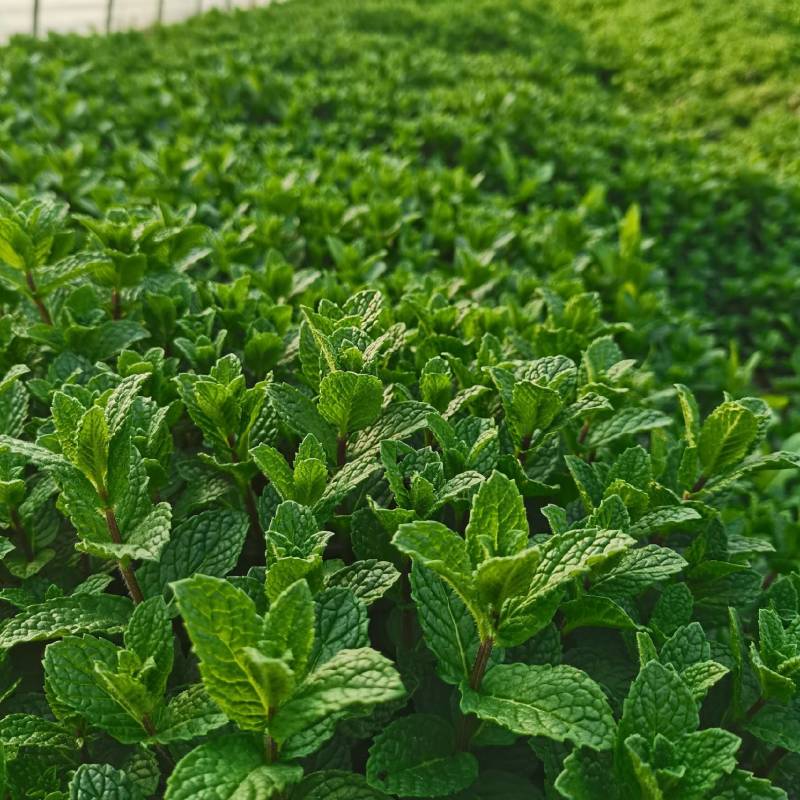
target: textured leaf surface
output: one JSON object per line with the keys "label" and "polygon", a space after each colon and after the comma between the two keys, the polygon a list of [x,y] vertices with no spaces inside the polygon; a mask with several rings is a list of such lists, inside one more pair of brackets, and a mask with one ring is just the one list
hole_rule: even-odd
{"label": "textured leaf surface", "polygon": [[256,738],[245,734],[240,734],[220,738],[196,748],[178,762],[168,782],[164,800],[269,800],[300,780],[303,771],[299,766],[279,765],[267,765],[264,758],[263,743]]}
{"label": "textured leaf surface", "polygon": [[191,517],[175,527],[157,562],[144,563],[136,573],[145,594],[152,595],[164,591],[171,582],[190,577],[197,573],[223,578],[235,566],[249,527],[247,515],[242,512],[226,509],[205,511]]}
{"label": "textured leaf surface", "polygon": [[453,794],[471,785],[478,776],[478,762],[472,754],[456,751],[453,728],[441,717],[425,714],[414,714],[394,721],[375,740],[371,748],[367,765],[367,780],[372,786],[388,793],[408,797],[435,797]]}
{"label": "textured leaf surface", "polygon": [[623,706],[623,714],[619,724],[619,737],[621,742],[630,734],[640,734],[650,741],[659,733],[672,741],[683,734],[695,731],[699,723],[698,709],[689,689],[674,670],[664,666],[656,661],[650,661],[642,669],[633,683]]}
{"label": "textured leaf surface", "polygon": [[292,794],[292,800],[387,800],[387,795],[371,787],[361,774],[332,770],[315,773],[306,777],[295,789]]}
{"label": "textured leaf surface", "polygon": [[242,728],[260,730],[266,723],[268,713],[240,660],[238,652],[242,648],[255,646],[261,637],[262,626],[252,600],[242,591],[223,580],[200,575],[172,584],[180,611],[200,663],[200,671],[208,694],[224,713]]}
{"label": "textured leaf surface", "polygon": [[438,676],[448,684],[458,685],[468,678],[479,644],[479,638],[475,622],[465,605],[450,587],[432,571],[419,565],[414,565],[410,576],[412,595],[416,605],[418,617],[427,645],[436,658]]}
{"label": "textured leaf surface", "polygon": [[69,800],[144,800],[144,796],[133,781],[122,771],[107,764],[83,764],[76,771],[70,783],[69,792]]}
{"label": "textured leaf surface", "polygon": [[406,692],[393,663],[369,647],[352,650],[342,650],[311,674],[297,690],[290,700],[281,707],[269,725],[270,732],[277,740],[281,741],[327,718],[335,718],[364,712],[376,704],[401,698]]}
{"label": "textured leaf surface", "polygon": [[577,746],[585,746],[600,750],[609,748],[613,745],[615,725],[610,707],[601,689],[586,673],[566,665],[554,666],[511,664],[496,666],[487,672],[478,692],[462,685],[462,711],[496,723],[518,734],[530,736],[541,736],[559,741],[571,741]]}
{"label": "textured leaf surface", "polygon": [[593,586],[594,592],[613,597],[618,596],[622,597],[635,595],[650,585],[666,579],[684,569],[686,562],[681,555],[671,549],[653,545],[648,545],[644,547],[630,550],[617,563],[614,568],[598,579]]}
{"label": "textured leaf surface", "polygon": [[58,638],[71,634],[101,631],[108,633],[118,632],[125,627],[133,609],[131,601],[126,598],[113,595],[79,594],[67,597],[58,597],[29,607],[6,622],[0,631],[0,647],[8,648],[20,643],[39,641]]}
{"label": "textured leaf surface", "polygon": [[401,575],[392,563],[375,559],[369,559],[362,561],[357,561],[333,573],[328,580],[328,586],[348,588],[364,605],[368,606],[382,597],[396,582]]}

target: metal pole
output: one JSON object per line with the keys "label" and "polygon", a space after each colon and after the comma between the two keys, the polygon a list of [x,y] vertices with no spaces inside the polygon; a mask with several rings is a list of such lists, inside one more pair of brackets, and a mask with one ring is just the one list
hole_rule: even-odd
{"label": "metal pole", "polygon": [[106,17],[105,26],[106,34],[110,33],[112,24],[113,16],[113,0],[107,0],[106,13]]}
{"label": "metal pole", "polygon": [[196,5],[196,12],[194,13],[200,14],[202,10],[202,0],[197,0]]}
{"label": "metal pole", "polygon": [[40,14],[40,0],[34,0],[33,5],[33,17],[32,28],[33,36],[37,38],[39,34]]}
{"label": "metal pole", "polygon": [[164,0],[158,0],[157,13],[157,22],[160,26],[163,22],[164,6]]}

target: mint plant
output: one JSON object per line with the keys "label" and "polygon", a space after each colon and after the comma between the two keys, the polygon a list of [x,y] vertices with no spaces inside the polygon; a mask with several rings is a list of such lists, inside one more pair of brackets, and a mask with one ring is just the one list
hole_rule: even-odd
{"label": "mint plant", "polygon": [[[536,4],[507,0],[396,2],[292,2],[235,13],[210,12],[178,27],[100,37],[16,38],[0,55],[0,800],[382,800],[419,797],[455,800],[794,800],[800,784],[800,559],[796,225],[798,206],[789,80],[784,8],[735,15],[717,2],[652,15],[647,4]],[[731,96],[732,52],[753,67]],[[646,31],[649,48],[630,57],[631,31]]]}

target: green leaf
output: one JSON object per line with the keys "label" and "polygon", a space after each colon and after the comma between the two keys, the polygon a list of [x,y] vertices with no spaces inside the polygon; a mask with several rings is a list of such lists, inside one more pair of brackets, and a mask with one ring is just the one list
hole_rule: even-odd
{"label": "green leaf", "polygon": [[336,433],[334,428],[322,417],[311,399],[298,390],[287,384],[272,383],[267,388],[268,397],[273,407],[284,423],[296,433],[302,436],[312,433],[323,446],[329,458],[335,458],[336,450]]}
{"label": "green leaf", "polygon": [[623,552],[633,544],[634,540],[622,531],[590,529],[573,529],[564,533],[553,535],[539,546],[542,557],[529,590],[529,597],[533,598],[547,593],[577,576],[583,574],[611,557]]}
{"label": "green leaf", "polygon": [[85,411],[84,406],[76,399],[58,390],[53,396],[51,407],[51,413],[57,436],[62,451],[67,458],[74,463],[78,457],[77,450],[77,432]]}
{"label": "green leaf", "polygon": [[279,796],[289,787],[299,782],[302,776],[302,768],[298,766],[265,763],[263,744],[258,738],[245,734],[235,734],[215,739],[196,748],[178,762],[168,781],[164,800],[265,800]]}
{"label": "green leaf", "polygon": [[280,594],[271,605],[264,622],[264,635],[269,644],[271,654],[278,658],[284,658],[289,653],[287,660],[298,679],[304,677],[314,641],[314,625],[315,619],[314,604],[310,590],[306,581],[302,580],[293,584]]}
{"label": "green leaf", "polygon": [[348,452],[350,457],[357,458],[377,452],[382,441],[406,439],[419,430],[426,427],[428,415],[433,411],[432,407],[424,403],[413,401],[396,402],[388,407],[378,421],[358,434]]}
{"label": "green leaf", "polygon": [[711,800],[787,800],[786,792],[782,789],[771,784],[768,780],[754,777],[752,773],[737,769],[729,775],[724,777],[717,783],[711,796]]}
{"label": "green leaf", "polygon": [[365,778],[361,774],[334,770],[328,770],[314,773],[304,778],[292,793],[291,800],[388,800],[387,795],[369,786]]}
{"label": "green leaf", "polygon": [[528,594],[536,570],[541,560],[541,552],[534,547],[509,556],[489,557],[480,564],[475,574],[475,586],[478,598],[482,604],[499,609],[506,600]]}
{"label": "green leaf", "polygon": [[703,424],[698,440],[698,453],[703,474],[708,478],[737,463],[748,453],[758,434],[758,421],[754,413],[738,402],[728,401],[717,407],[707,418]]}
{"label": "green leaf", "polygon": [[326,662],[342,650],[359,648],[368,644],[368,618],[366,608],[355,596],[352,592],[342,587],[332,587],[320,592],[316,599],[316,615],[314,635],[314,644],[310,657],[310,668],[314,668]]}
{"label": "green leaf", "polygon": [[255,464],[265,477],[269,479],[283,500],[295,500],[294,474],[286,460],[278,450],[267,444],[262,444],[250,450],[250,454]]}
{"label": "green leaf", "polygon": [[687,527],[693,522],[701,519],[701,515],[694,509],[684,506],[665,506],[655,509],[641,516],[628,532],[632,535],[641,538],[670,531]]}
{"label": "green leaf", "polygon": [[203,682],[209,695],[224,713],[243,729],[263,730],[268,718],[268,710],[263,704],[249,672],[244,668],[239,651],[248,647],[256,647],[262,635],[262,625],[252,600],[242,591],[223,580],[206,576],[197,575],[172,584],[177,604],[198,659]]}
{"label": "green leaf", "polygon": [[621,743],[631,734],[643,735],[647,741],[652,742],[658,733],[673,741],[685,733],[693,733],[699,725],[698,709],[690,691],[675,670],[663,665],[657,661],[650,661],[644,665],[633,683],[623,706],[623,713],[619,725],[618,739]]}
{"label": "green leaf", "polygon": [[23,748],[51,751],[62,751],[68,754],[74,752],[77,745],[74,736],[59,723],[30,714],[18,713],[13,713],[4,715],[0,722],[0,742],[11,752]]}
{"label": "green leaf", "polygon": [[562,401],[559,393],[553,390],[528,381],[520,381],[515,383],[511,391],[511,400],[506,409],[508,422],[518,441],[523,442],[538,430],[546,430],[551,424],[562,407]]}
{"label": "green leaf", "polygon": [[585,509],[590,512],[601,502],[605,490],[602,482],[592,466],[576,456],[566,455],[564,459],[576,485]]}
{"label": "green leaf", "polygon": [[728,674],[729,668],[713,660],[706,660],[688,666],[681,671],[681,677],[690,689],[694,698],[699,701],[705,696],[708,690]]}
{"label": "green leaf", "polygon": [[687,625],[691,619],[694,601],[690,590],[684,583],[676,583],[665,586],[653,610],[649,624],[651,628],[657,630],[664,636],[668,636],[675,632],[681,625]]}
{"label": "green leaf", "polygon": [[142,664],[152,658],[152,667],[147,673],[145,684],[152,694],[160,697],[165,692],[168,678],[173,667],[174,646],[172,626],[166,605],[160,596],[142,602],[135,607],[124,636],[124,643],[126,648],[137,655]]}
{"label": "green leaf", "polygon": [[427,798],[451,795],[472,785],[478,776],[478,762],[472,754],[456,750],[453,727],[442,718],[429,714],[415,714],[396,719],[376,737],[369,753],[366,770],[368,784],[392,795]]}
{"label": "green leaf", "polygon": [[599,751],[613,746],[615,726],[610,707],[602,690],[586,673],[569,666],[509,664],[495,666],[487,672],[477,693],[467,685],[461,685],[461,708],[464,713],[475,713],[479,718],[496,723],[520,735],[541,736],[559,741],[570,741],[577,746],[586,746]]}
{"label": "green leaf", "polygon": [[632,549],[625,553],[612,569],[602,576],[593,584],[592,591],[612,598],[634,596],[650,585],[666,579],[684,569],[687,565],[683,557],[673,550],[655,545],[647,545],[641,548]]}
{"label": "green leaf", "polygon": [[292,696],[277,712],[269,725],[270,734],[279,742],[324,720],[334,720],[365,713],[377,704],[403,698],[405,690],[399,676],[391,662],[369,647],[352,650],[342,650],[309,675]]}
{"label": "green leaf", "polygon": [[168,704],[160,710],[156,722],[157,733],[151,739],[160,743],[168,743],[195,739],[228,723],[227,718],[211,700],[202,685],[196,684],[171,698]]}
{"label": "green leaf", "polygon": [[144,796],[133,781],[122,771],[115,768],[108,764],[83,764],[75,771],[69,786],[69,800],[144,800]]}
{"label": "green leaf", "polygon": [[314,555],[321,555],[327,541],[332,534],[326,531],[320,531],[316,517],[312,510],[293,501],[284,501],[277,507],[266,534],[268,558],[268,563],[279,557],[291,557],[304,558]]}
{"label": "green leaf", "polygon": [[241,647],[236,654],[236,660],[248,677],[251,685],[257,693],[265,710],[276,708],[290,696],[296,685],[295,674],[282,657],[270,657],[264,654],[260,649],[253,647]]}
{"label": "green leaf", "polygon": [[616,800],[620,797],[619,788],[608,781],[613,769],[611,754],[607,752],[598,752],[585,748],[575,750],[563,761],[563,768],[554,785],[561,796],[570,800]]}
{"label": "green leaf", "polygon": [[126,421],[132,408],[133,403],[146,380],[150,377],[146,374],[134,374],[123,379],[110,394],[105,405],[105,415],[108,427],[109,435],[113,437]]}
{"label": "green leaf", "polygon": [[632,407],[622,409],[609,419],[598,423],[593,426],[586,440],[586,445],[593,448],[604,446],[622,437],[634,435],[671,425],[672,421],[669,417],[658,411],[650,409]]}
{"label": "green leaf", "polygon": [[108,460],[108,450],[110,437],[103,409],[98,406],[93,406],[85,412],[78,425],[75,446],[74,463],[95,486],[99,489],[105,485]]}
{"label": "green leaf", "polygon": [[376,421],[380,414],[383,398],[383,388],[379,379],[371,375],[340,371],[336,371],[325,376],[320,384],[318,409],[321,415],[336,428],[341,437],[367,427]]}
{"label": "green leaf", "polygon": [[677,763],[686,770],[675,792],[684,800],[702,800],[707,797],[709,792],[724,775],[731,773],[736,766],[736,753],[741,743],[739,737],[728,731],[717,728],[711,728],[682,736],[676,743]]}
{"label": "green leaf", "polygon": [[102,666],[112,672],[117,668],[119,650],[109,641],[88,636],[78,637],[69,637],[47,646],[44,657],[45,685],[51,704],[63,714],[77,714],[92,725],[106,732],[123,743],[134,743],[144,740],[147,734],[140,721],[132,717],[129,712],[110,695],[98,679],[97,667]]}
{"label": "green leaf", "polygon": [[171,507],[166,501],[157,505],[140,521],[131,529],[121,531],[123,539],[121,543],[113,542],[106,531],[102,540],[86,537],[76,544],[76,549],[103,558],[116,560],[137,559],[152,561],[158,560],[162,550],[169,541],[171,526]]}
{"label": "green leaf", "polygon": [[593,627],[610,628],[622,630],[634,630],[638,628],[637,624],[623,608],[611,599],[587,594],[575,600],[565,603],[561,607],[561,611],[564,615],[565,623],[562,630],[565,635],[580,627]]}
{"label": "green leaf", "polygon": [[145,595],[150,596],[166,591],[169,584],[182,578],[187,578],[197,573],[222,578],[233,569],[237,562],[249,528],[249,519],[245,513],[231,509],[206,510],[185,520],[173,529],[169,540],[162,549],[158,562],[146,562],[135,572]]}
{"label": "green leaf", "polygon": [[472,564],[476,566],[487,556],[508,556],[513,555],[526,545],[529,531],[527,517],[522,496],[514,482],[498,471],[493,471],[490,477],[481,486],[477,493],[473,496],[469,522],[466,529],[465,536]]}
{"label": "green leaf", "polygon": [[685,425],[685,437],[689,446],[697,446],[700,433],[700,414],[697,402],[693,394],[689,388],[682,384],[675,384],[675,388],[677,393]]}
{"label": "green leaf", "polygon": [[435,656],[437,664],[437,674],[446,683],[457,685],[468,679],[480,642],[475,621],[465,605],[450,587],[432,571],[419,564],[414,564],[410,577],[412,595],[427,647]]}
{"label": "green leaf", "polygon": [[751,719],[745,725],[746,730],[763,742],[773,747],[782,747],[794,753],[800,752],[800,698],[796,697],[787,704],[772,702],[768,703]]}
{"label": "green leaf", "polygon": [[466,602],[472,593],[472,565],[467,552],[467,545],[463,538],[439,522],[418,520],[413,522],[401,524],[391,541],[400,551],[411,557],[414,561],[437,573],[450,582]]}
{"label": "green leaf", "polygon": [[371,559],[357,561],[338,570],[329,576],[326,584],[330,587],[342,587],[348,589],[367,607],[381,598],[397,581],[400,576],[399,571],[389,562]]}
{"label": "green leaf", "polygon": [[56,597],[39,604],[32,605],[6,622],[0,630],[0,648],[10,648],[17,644],[60,638],[72,634],[100,631],[107,633],[120,632],[127,624],[133,608],[131,601],[126,597],[98,594],[77,594],[69,597]]}

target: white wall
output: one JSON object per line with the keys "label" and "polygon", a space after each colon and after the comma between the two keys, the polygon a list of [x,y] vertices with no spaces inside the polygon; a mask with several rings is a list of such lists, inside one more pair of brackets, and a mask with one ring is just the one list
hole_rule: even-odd
{"label": "white wall", "polygon": [[[107,4],[108,0],[39,0],[40,34],[50,31],[87,33],[105,30]],[[156,21],[159,0],[113,0],[112,28],[117,30],[135,27],[145,27]],[[163,0],[163,22],[175,22],[190,16],[200,10],[229,7],[249,7],[255,5],[267,5],[271,0]],[[30,33],[32,28],[34,0],[0,0],[0,43],[14,33]]]}

